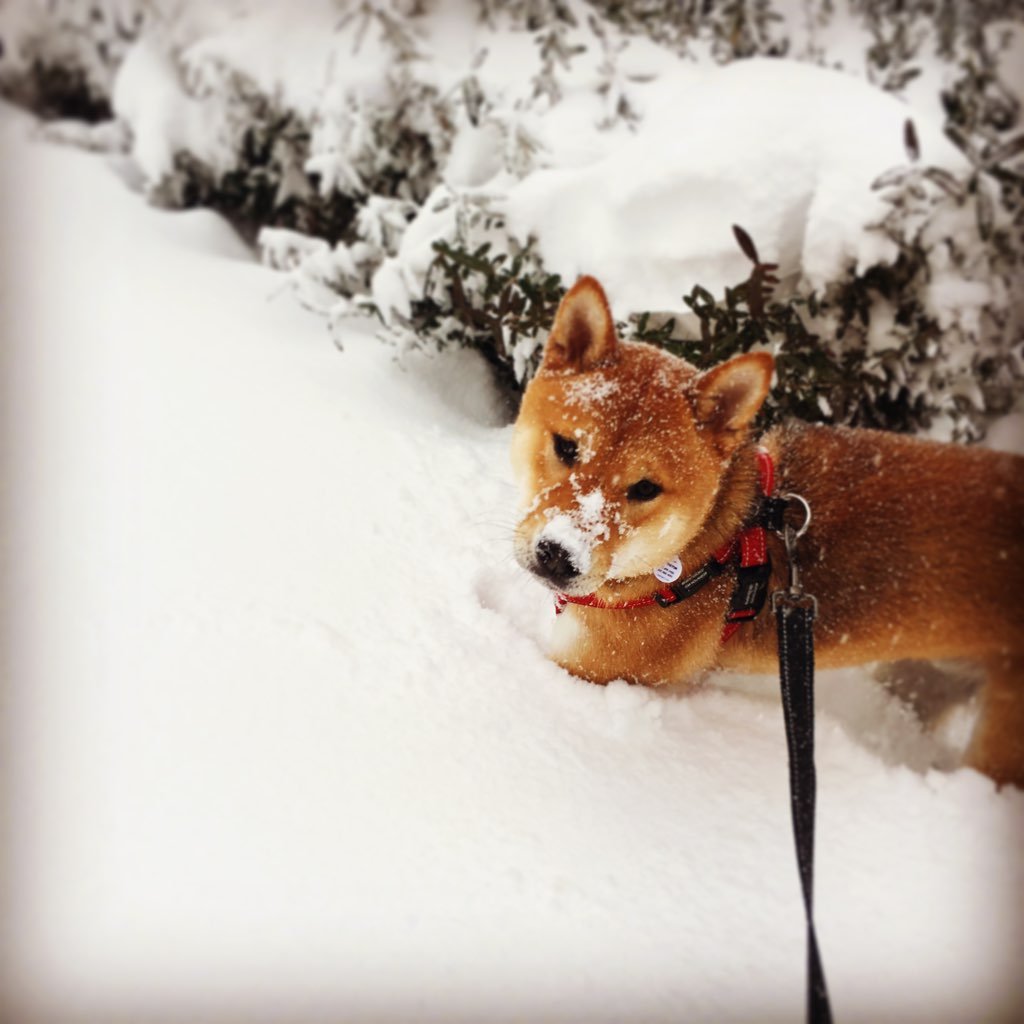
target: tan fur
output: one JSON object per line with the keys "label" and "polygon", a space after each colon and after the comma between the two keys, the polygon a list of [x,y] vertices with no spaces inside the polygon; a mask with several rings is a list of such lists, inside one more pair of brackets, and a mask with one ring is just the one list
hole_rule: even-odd
{"label": "tan fur", "polygon": [[[805,585],[819,599],[815,661],[824,667],[903,659],[973,658],[988,669],[989,679],[967,761],[999,782],[1024,782],[1024,458],[875,431],[795,424],[771,431],[759,441],[775,460],[779,491],[800,492],[813,508],[813,525],[799,547]],[[578,575],[551,588],[616,602],[649,594],[659,585],[649,573],[678,554],[689,574],[741,529],[757,505],[757,477],[749,426],[767,394],[773,363],[766,354],[741,356],[702,375],[686,362],[645,344],[617,342],[603,291],[595,280],[585,277],[568,293],[556,318],[542,367],[524,397],[513,440],[513,459],[527,505],[516,534],[516,558],[536,573],[538,540],[551,538],[573,554]],[[769,673],[777,668],[774,623],[767,610],[722,646],[719,635],[735,579],[728,571],[691,599],[669,609],[604,610],[569,604],[559,625],[557,660],[572,672],[599,683],[621,678],[645,684],[690,683],[714,666]],[[641,478],[657,482],[664,490],[651,501],[628,500],[625,492]],[[786,557],[779,539],[770,537],[774,590],[784,583]],[[553,434],[577,442],[577,461],[567,467],[553,449]]]}

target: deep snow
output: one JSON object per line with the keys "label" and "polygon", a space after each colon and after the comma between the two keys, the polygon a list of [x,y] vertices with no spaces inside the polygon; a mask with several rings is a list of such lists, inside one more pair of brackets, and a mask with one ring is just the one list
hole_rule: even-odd
{"label": "deep snow", "polygon": [[[565,1021],[794,1021],[802,1016],[804,955],[781,717],[772,679],[730,679],[686,699],[617,684],[602,689],[571,678],[543,656],[551,602],[511,561],[515,495],[507,463],[507,438],[483,369],[469,355],[410,356],[399,366],[364,321],[342,324],[343,354],[212,214],[155,212],[129,191],[104,159],[39,143],[27,118],[0,107],[0,220],[4,225],[0,317],[6,362],[4,612],[12,641],[5,688],[4,1007],[17,1019],[178,1019]],[[1020,956],[1024,934],[1024,794],[1001,792],[972,771],[923,771],[940,750],[861,670],[820,677],[817,922],[838,1021],[1010,1021],[1024,1017]]]}

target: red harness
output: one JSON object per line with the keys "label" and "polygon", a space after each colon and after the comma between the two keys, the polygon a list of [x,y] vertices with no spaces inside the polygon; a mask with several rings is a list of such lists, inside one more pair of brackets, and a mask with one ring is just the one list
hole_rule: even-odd
{"label": "red harness", "polygon": [[[714,552],[711,559],[693,574],[680,582],[662,587],[652,594],[619,602],[607,602],[593,595],[573,596],[560,593],[555,597],[556,613],[560,614],[568,603],[608,610],[627,610],[657,605],[667,608],[691,596],[732,563],[736,564],[737,582],[721,636],[723,643],[731,638],[743,623],[756,617],[764,603],[771,569],[767,546],[765,525],[759,522],[742,530],[730,542]],[[771,497],[774,487],[774,464],[769,454],[761,448],[755,452],[761,493],[768,502],[779,501]]]}

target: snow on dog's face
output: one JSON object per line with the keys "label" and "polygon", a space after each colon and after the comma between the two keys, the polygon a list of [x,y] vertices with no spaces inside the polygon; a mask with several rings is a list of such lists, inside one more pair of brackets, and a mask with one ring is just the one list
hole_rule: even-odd
{"label": "snow on dog's face", "polygon": [[574,595],[589,594],[606,582],[646,576],[679,554],[700,529],[716,498],[722,471],[767,394],[773,362],[767,354],[740,356],[701,375],[687,362],[646,344],[619,342],[603,290],[593,278],[584,277],[563,298],[546,346],[542,366],[526,392],[514,431],[512,458],[523,492],[525,511],[516,531],[515,551],[518,562],[555,590]]}

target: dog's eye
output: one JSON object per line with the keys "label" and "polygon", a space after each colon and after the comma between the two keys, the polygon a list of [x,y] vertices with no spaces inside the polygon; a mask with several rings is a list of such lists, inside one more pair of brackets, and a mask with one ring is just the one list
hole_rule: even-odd
{"label": "dog's eye", "polygon": [[630,486],[627,491],[627,498],[631,501],[645,502],[653,499],[659,495],[662,491],[662,487],[657,483],[646,478],[643,478]]}
{"label": "dog's eye", "polygon": [[571,466],[576,462],[578,447],[577,442],[555,433],[553,436],[554,450],[558,459],[567,466]]}

